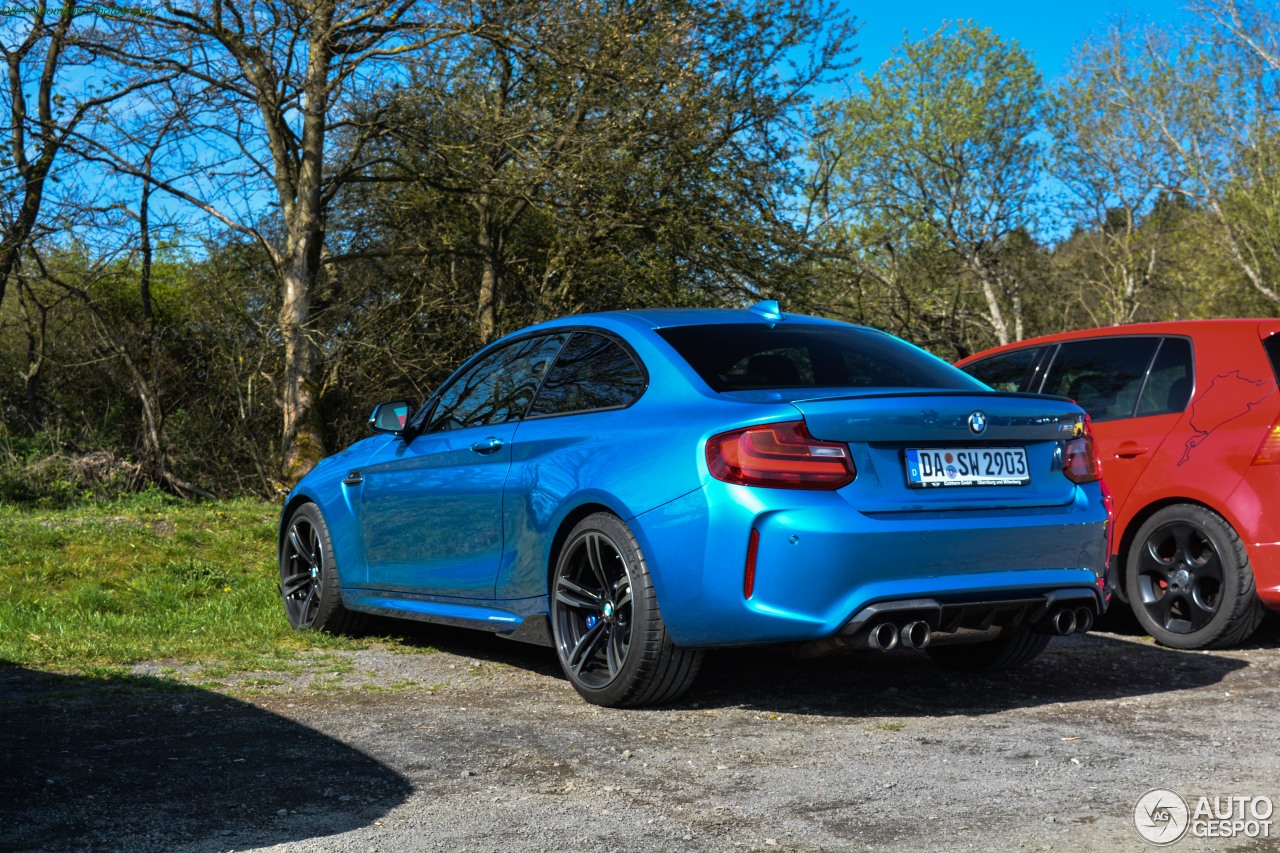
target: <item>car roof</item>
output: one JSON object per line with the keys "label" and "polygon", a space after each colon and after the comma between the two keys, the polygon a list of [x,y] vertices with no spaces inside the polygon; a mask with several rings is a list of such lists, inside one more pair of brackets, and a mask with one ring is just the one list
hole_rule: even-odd
{"label": "car roof", "polygon": [[1239,333],[1255,330],[1259,338],[1265,338],[1280,332],[1280,318],[1225,318],[1216,319],[1180,320],[1140,323],[1074,330],[1026,339],[987,349],[958,360],[956,365],[965,365],[997,353],[1035,346],[1088,338],[1139,335],[1177,335],[1193,337],[1204,334]]}
{"label": "car roof", "polygon": [[883,334],[880,330],[802,314],[782,313],[780,319],[749,309],[683,308],[649,308],[641,309],[587,313],[563,317],[524,329],[521,333],[564,326],[601,326],[607,328],[615,325],[644,330],[690,326],[734,324],[785,325],[820,325],[862,329]]}

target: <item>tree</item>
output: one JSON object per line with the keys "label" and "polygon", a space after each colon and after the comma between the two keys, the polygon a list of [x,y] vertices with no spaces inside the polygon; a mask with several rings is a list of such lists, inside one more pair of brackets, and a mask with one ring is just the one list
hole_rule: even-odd
{"label": "tree", "polygon": [[[1090,325],[1131,323],[1136,320],[1149,290],[1159,285],[1178,217],[1152,214],[1161,198],[1168,199],[1182,180],[1181,165],[1161,143],[1161,127],[1147,114],[1130,108],[1128,88],[1136,59],[1133,53],[1134,33],[1116,26],[1102,38],[1085,44],[1052,94],[1045,125],[1053,139],[1051,172],[1066,190],[1060,201],[1075,231],[1071,241],[1072,277],[1081,284],[1079,303]],[[1167,101],[1172,95],[1167,78],[1151,79],[1148,96]]]}
{"label": "tree", "polygon": [[[140,75],[96,81],[92,66],[96,58],[95,46],[111,39],[110,29],[90,29],[85,33],[84,20],[96,18],[98,6],[83,10],[75,0],[68,0],[52,11],[45,0],[41,0],[25,10],[29,16],[7,12],[0,27],[0,54],[5,62],[6,84],[0,91],[0,103],[4,108],[9,146],[0,162],[0,202],[4,209],[0,229],[0,303],[21,265],[22,254],[39,235],[38,228],[56,163],[71,137],[101,109],[165,79]],[[30,115],[29,98],[35,103],[35,116]],[[34,86],[33,96],[28,95],[28,86]]]}
{"label": "tree", "polygon": [[[1276,306],[1280,301],[1280,165],[1280,70],[1274,60],[1280,53],[1280,23],[1274,11],[1251,3],[1224,0],[1196,7],[1201,17],[1195,31],[1174,40],[1156,30],[1144,33],[1115,88],[1116,108],[1132,114],[1142,125],[1154,128],[1162,154],[1154,161],[1163,164],[1146,176],[1157,190],[1182,196],[1192,208],[1203,212],[1219,246],[1252,288]],[[1173,176],[1164,162],[1175,166]]]}
{"label": "tree", "polygon": [[1000,344],[1023,337],[1026,284],[1007,260],[1011,237],[1020,230],[1035,234],[1042,205],[1040,194],[1041,145],[1037,140],[1042,96],[1040,78],[1028,56],[1015,44],[1006,44],[990,30],[965,22],[944,29],[918,42],[904,41],[896,54],[872,76],[862,76],[863,91],[830,107],[831,133],[818,144],[819,169],[832,177],[824,190],[832,221],[847,229],[855,262],[873,277],[890,283],[883,259],[930,246],[958,260],[981,293],[984,319]]}
{"label": "tree", "polygon": [[[377,0],[371,4],[330,0],[251,0],[245,3],[210,0],[193,4],[165,3],[130,44],[112,52],[117,60],[129,66],[179,76],[181,84],[169,88],[167,103],[155,102],[143,122],[181,113],[198,162],[176,162],[173,150],[150,175],[140,165],[137,149],[121,151],[98,145],[97,156],[122,173],[138,177],[191,204],[223,226],[258,241],[271,260],[279,281],[278,331],[285,358],[280,385],[282,424],[282,480],[294,483],[326,453],[317,407],[318,350],[310,328],[314,292],[322,275],[326,223],[339,187],[365,168],[363,136],[350,121],[349,104],[356,90],[378,74],[395,74],[384,61],[412,53],[466,28],[467,20],[450,20],[430,28],[418,16],[425,9],[411,0]],[[331,133],[349,131],[342,159],[332,160]],[[274,216],[262,217],[263,198],[270,198]],[[129,136],[143,141],[147,132],[135,128]]]}
{"label": "tree", "polygon": [[[391,164],[380,177],[403,176],[404,183],[368,200],[404,242],[449,255],[474,310],[470,324],[481,343],[524,319],[631,304],[719,302],[786,287],[788,267],[782,246],[795,239],[793,225],[780,213],[795,170],[796,128],[812,83],[838,66],[844,39],[853,27],[825,3],[795,0],[722,3],[697,0],[655,0],[627,5],[597,0],[583,4],[490,2],[476,4],[475,27],[443,57],[415,63],[410,81],[387,90],[373,103],[386,131],[378,152]],[[787,72],[787,57],[803,47],[811,50],[811,60]]]}

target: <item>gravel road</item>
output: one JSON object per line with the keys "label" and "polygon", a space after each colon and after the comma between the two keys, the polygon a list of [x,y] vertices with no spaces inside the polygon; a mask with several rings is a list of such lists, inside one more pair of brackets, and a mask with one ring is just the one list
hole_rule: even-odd
{"label": "gravel road", "polygon": [[[1101,633],[1055,641],[1035,663],[1003,677],[963,677],[941,670],[918,652],[856,653],[798,662],[784,648],[711,653],[694,690],[674,708],[611,711],[584,704],[558,673],[551,651],[452,629],[422,628],[405,642],[341,655],[313,656],[294,675],[262,674],[215,686],[180,684],[154,664],[109,684],[0,666],[0,851],[344,851],[740,850],[869,851],[1157,850],[1139,837],[1132,818],[1137,799],[1152,788],[1169,788],[1186,798],[1265,795],[1280,802],[1280,625],[1274,616],[1247,648],[1222,653],[1173,652],[1135,635]],[[1201,839],[1187,836],[1170,850],[1280,850],[1280,838]],[[1280,814],[1267,827],[1280,835]]]}

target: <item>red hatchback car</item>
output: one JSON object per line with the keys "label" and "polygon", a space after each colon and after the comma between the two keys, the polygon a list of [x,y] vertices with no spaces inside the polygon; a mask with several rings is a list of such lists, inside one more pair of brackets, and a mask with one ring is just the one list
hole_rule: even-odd
{"label": "red hatchback car", "polygon": [[1260,625],[1265,609],[1280,608],[1280,319],[1149,323],[1070,332],[1026,340],[978,353],[956,365],[994,388],[1070,397],[1089,413],[1098,456],[1114,501],[1113,564],[1117,570],[1117,590],[1145,629],[1160,643],[1182,649],[1218,648],[1241,643]]}

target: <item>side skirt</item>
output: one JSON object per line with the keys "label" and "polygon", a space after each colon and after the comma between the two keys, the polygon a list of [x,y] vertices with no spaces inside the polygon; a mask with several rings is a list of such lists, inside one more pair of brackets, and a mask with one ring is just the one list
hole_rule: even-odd
{"label": "side skirt", "polygon": [[343,604],[350,610],[384,616],[492,632],[513,640],[551,646],[549,623],[547,619],[548,601],[546,597],[497,601],[431,597],[364,589],[342,589]]}

